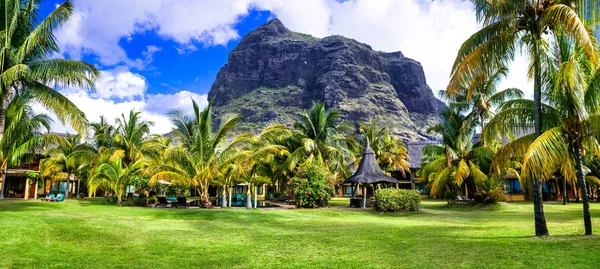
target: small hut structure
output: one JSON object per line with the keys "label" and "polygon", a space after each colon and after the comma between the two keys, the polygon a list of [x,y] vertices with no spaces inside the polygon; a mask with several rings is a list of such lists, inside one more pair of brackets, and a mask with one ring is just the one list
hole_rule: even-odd
{"label": "small hut structure", "polygon": [[388,183],[392,183],[397,184],[398,180],[383,173],[376,160],[374,153],[370,147],[370,143],[367,137],[367,142],[365,150],[357,171],[350,177],[343,182],[344,184],[351,183],[355,184],[353,195],[356,193],[356,189],[359,183],[363,186],[363,203],[362,207],[366,208],[366,196],[367,191],[366,187],[370,184]]}

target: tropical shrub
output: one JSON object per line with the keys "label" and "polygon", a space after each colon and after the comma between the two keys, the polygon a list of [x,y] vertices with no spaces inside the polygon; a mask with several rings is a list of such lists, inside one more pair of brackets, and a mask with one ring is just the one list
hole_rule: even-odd
{"label": "tropical shrub", "polygon": [[483,202],[494,203],[500,201],[504,201],[506,198],[505,194],[504,181],[500,179],[491,179],[482,183],[479,187],[479,191],[475,195],[475,200],[479,202]]}
{"label": "tropical shrub", "polygon": [[292,192],[293,198],[296,202],[296,207],[311,208],[317,208],[323,206],[330,199],[333,192],[333,183],[331,180],[331,176],[328,170],[321,166],[312,163],[306,165],[299,169],[295,176],[291,179]]}
{"label": "tropical shrub", "polygon": [[394,189],[389,188],[387,189],[383,189],[377,190],[375,197],[376,201],[375,203],[375,207],[377,211],[387,212],[402,211],[418,211],[421,201],[420,193],[416,190]]}

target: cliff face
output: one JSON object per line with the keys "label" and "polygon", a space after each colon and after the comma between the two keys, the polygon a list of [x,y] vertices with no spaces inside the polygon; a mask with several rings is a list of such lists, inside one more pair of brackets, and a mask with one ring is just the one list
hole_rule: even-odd
{"label": "cliff face", "polygon": [[366,121],[373,117],[380,117],[382,123],[391,128],[394,133],[406,140],[427,140],[431,138],[424,132],[426,127],[438,121],[437,112],[443,105],[433,94],[426,82],[424,73],[420,63],[405,57],[400,52],[388,53],[374,51],[368,45],[340,36],[333,36],[320,39],[288,30],[279,20],[274,19],[248,34],[230,54],[226,65],[221,68],[209,93],[209,98],[214,98],[214,113],[220,117],[229,114],[241,114],[246,118],[240,127],[245,131],[256,131],[274,122],[285,123],[292,123],[302,109],[308,109],[313,102],[326,102],[329,108],[336,108],[340,110],[344,119],[354,123]]}

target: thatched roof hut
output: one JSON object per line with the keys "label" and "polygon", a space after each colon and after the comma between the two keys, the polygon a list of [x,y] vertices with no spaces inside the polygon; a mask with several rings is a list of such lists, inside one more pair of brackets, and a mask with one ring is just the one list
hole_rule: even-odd
{"label": "thatched roof hut", "polygon": [[377,162],[375,158],[374,153],[370,147],[368,139],[367,140],[367,144],[357,171],[350,177],[346,179],[343,183],[357,183],[367,184],[388,183],[398,183],[398,180],[383,173]]}
{"label": "thatched roof hut", "polygon": [[370,184],[387,183],[398,183],[398,180],[383,173],[376,160],[374,153],[370,147],[369,141],[367,138],[367,142],[363,156],[357,171],[350,177],[346,179],[343,183],[350,183],[355,185],[353,193],[354,193],[359,183],[363,185],[363,198],[362,207],[365,208],[366,206],[366,186]]}

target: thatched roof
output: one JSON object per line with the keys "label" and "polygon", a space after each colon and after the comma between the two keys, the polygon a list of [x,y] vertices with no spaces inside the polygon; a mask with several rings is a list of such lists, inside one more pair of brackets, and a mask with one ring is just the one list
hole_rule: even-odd
{"label": "thatched roof", "polygon": [[441,142],[433,141],[422,141],[418,142],[409,142],[405,143],[407,147],[407,151],[410,158],[409,162],[410,164],[410,168],[419,169],[421,166],[421,161],[423,157],[422,152],[423,149],[426,145],[431,144],[441,144]]}
{"label": "thatched roof", "polygon": [[384,174],[378,164],[376,160],[373,152],[370,146],[367,138],[367,144],[357,171],[350,177],[346,179],[343,183],[361,183],[365,184],[384,183],[398,183],[398,180]]}

